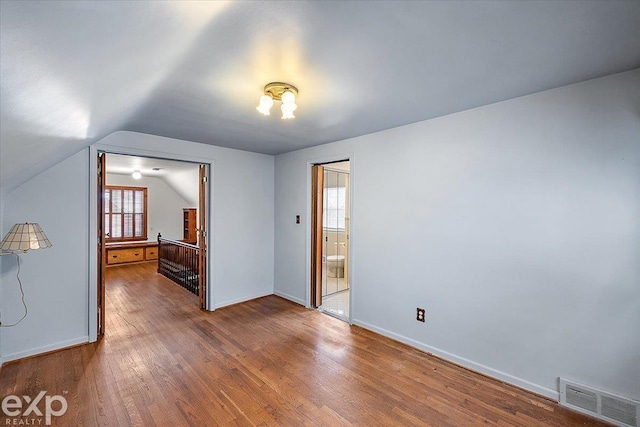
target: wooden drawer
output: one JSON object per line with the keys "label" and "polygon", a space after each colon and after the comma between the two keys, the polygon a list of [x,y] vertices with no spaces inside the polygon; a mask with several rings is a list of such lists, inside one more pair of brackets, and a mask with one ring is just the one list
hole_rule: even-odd
{"label": "wooden drawer", "polygon": [[145,260],[154,260],[158,258],[158,251],[157,247],[148,247],[144,249],[145,251]]}
{"label": "wooden drawer", "polygon": [[107,251],[107,265],[123,263],[140,261],[144,261],[144,248],[140,247],[139,248],[123,249],[111,249]]}

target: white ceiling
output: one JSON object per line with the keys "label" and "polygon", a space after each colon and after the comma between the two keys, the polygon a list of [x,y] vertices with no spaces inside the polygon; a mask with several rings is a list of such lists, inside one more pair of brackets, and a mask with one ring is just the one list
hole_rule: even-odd
{"label": "white ceiling", "polygon": [[199,165],[195,163],[184,162],[153,158],[111,154],[107,154],[106,163],[106,172],[112,174],[131,175],[135,170],[139,170],[143,176],[159,178],[163,181],[193,207],[198,205],[199,189]]}
{"label": "white ceiling", "polygon": [[[131,175],[134,170],[139,170],[145,176],[159,177],[171,175],[187,171],[194,171],[198,172],[198,164],[194,163],[154,158],[112,154],[108,154],[106,162],[106,171],[110,173]],[[154,168],[160,169],[157,172]]]}
{"label": "white ceiling", "polygon": [[[280,153],[386,129],[576,82],[640,67],[640,1],[621,1],[331,2],[174,2],[130,1],[72,2],[4,1],[0,2],[0,142],[2,190],[4,194],[41,171],[116,130],[128,130],[270,154]],[[283,122],[277,114],[262,117],[254,110],[264,85],[272,81],[287,81],[299,87],[297,119]]]}

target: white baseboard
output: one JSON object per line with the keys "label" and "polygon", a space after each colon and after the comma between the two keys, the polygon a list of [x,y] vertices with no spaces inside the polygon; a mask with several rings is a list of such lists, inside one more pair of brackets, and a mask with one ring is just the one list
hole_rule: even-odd
{"label": "white baseboard", "polygon": [[240,303],[259,298],[273,294],[273,291],[267,291],[269,292],[264,292],[252,295],[253,296],[244,297],[219,303],[215,305],[215,309],[217,309],[231,305],[237,304]]}
{"label": "white baseboard", "polygon": [[444,359],[472,370],[504,382],[511,384],[554,400],[558,402],[560,397],[559,391],[547,388],[517,377],[486,366],[437,348],[425,344],[410,338],[403,336],[356,319],[351,322],[356,325],[372,331],[426,352],[431,353]]}
{"label": "white baseboard", "polygon": [[89,336],[82,336],[71,340],[63,341],[48,345],[18,352],[2,356],[3,362],[7,362],[27,357],[34,356],[44,353],[48,352],[62,349],[80,344],[89,343]]}
{"label": "white baseboard", "polygon": [[283,298],[301,305],[306,306],[306,304],[304,300],[299,298],[280,291],[274,291],[274,295],[278,296]]}

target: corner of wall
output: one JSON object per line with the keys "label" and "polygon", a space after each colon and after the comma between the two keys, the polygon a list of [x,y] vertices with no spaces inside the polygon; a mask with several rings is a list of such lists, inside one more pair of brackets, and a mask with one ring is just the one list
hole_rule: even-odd
{"label": "corner of wall", "polygon": [[[5,362],[66,346],[68,342],[86,342],[88,320],[87,309],[87,292],[88,262],[86,247],[88,228],[87,222],[88,210],[87,157],[79,152],[43,172],[14,190],[1,204],[3,230],[7,228],[7,224],[28,220],[40,223],[53,244],[52,248],[25,255],[21,261],[23,268],[19,275],[24,283],[29,307],[34,307],[19,327],[2,330],[1,358]],[[13,286],[15,277],[14,264],[5,261],[2,272],[6,276],[11,267],[11,279],[7,276],[0,287],[3,314],[11,318],[21,315],[17,308],[22,308],[17,284]],[[57,197],[55,189],[62,185],[69,189],[68,196],[63,198]],[[56,300],[55,295],[64,294],[64,299]],[[51,323],[50,318],[56,318],[55,326]],[[44,204],[48,209],[41,209]]]}
{"label": "corner of wall", "polygon": [[[638,400],[638,374],[629,355],[639,353],[640,339],[630,339],[628,326],[640,318],[636,303],[627,296],[635,289],[638,224],[631,213],[638,211],[637,148],[638,110],[635,97],[640,69],[546,91],[393,129],[279,155],[276,159],[275,184],[276,201],[275,294],[291,300],[305,296],[309,257],[301,230],[290,227],[287,218],[307,203],[309,183],[304,189],[308,159],[325,159],[338,152],[355,152],[358,159],[353,211],[352,274],[352,319],[353,323],[487,375],[557,400],[559,375]],[[418,300],[431,304],[432,327],[419,330],[411,315]],[[379,226],[400,211],[400,205],[412,212],[392,227]],[[587,333],[565,338],[566,331],[579,330],[585,321],[594,326]],[[545,328],[561,316],[565,322],[550,333]],[[391,283],[395,285],[391,304],[382,298]],[[571,316],[567,316],[566,300],[579,301],[571,306]],[[599,342],[598,357],[593,356],[593,342]],[[389,251],[389,242],[403,250]],[[600,300],[606,289],[607,302]]]}
{"label": "corner of wall", "polygon": [[307,306],[304,300],[300,298],[294,296],[274,289],[274,295],[288,300],[303,306]]}
{"label": "corner of wall", "polygon": [[560,395],[558,390],[554,390],[526,380],[521,378],[481,364],[460,356],[429,345],[400,334],[395,333],[368,323],[357,319],[353,319],[352,324],[387,337],[445,360],[454,364],[494,379],[540,395],[556,401],[560,401]]}

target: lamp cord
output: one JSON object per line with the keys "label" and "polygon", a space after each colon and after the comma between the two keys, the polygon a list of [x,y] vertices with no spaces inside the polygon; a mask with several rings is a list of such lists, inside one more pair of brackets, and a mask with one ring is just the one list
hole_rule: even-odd
{"label": "lamp cord", "polygon": [[17,270],[16,277],[19,284],[19,290],[20,288],[22,302],[25,311],[23,316],[15,323],[6,325],[0,323],[0,327],[13,327],[19,324],[26,317],[28,313],[28,309],[25,300],[25,296],[21,280],[19,276],[20,270],[20,259],[17,253],[13,253],[16,257],[17,263]]}

